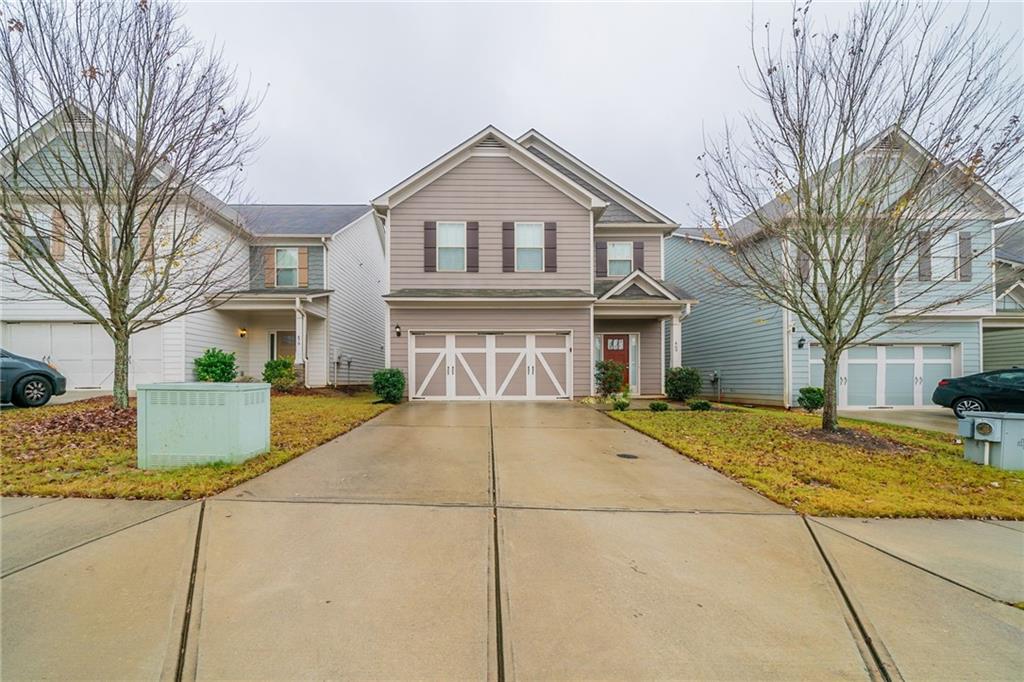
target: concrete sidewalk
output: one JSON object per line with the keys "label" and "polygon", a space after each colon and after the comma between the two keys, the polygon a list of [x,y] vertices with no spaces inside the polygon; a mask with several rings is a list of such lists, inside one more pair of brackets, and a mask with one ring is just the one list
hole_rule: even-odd
{"label": "concrete sidewalk", "polygon": [[296,460],[204,503],[17,499],[0,500],[3,549],[2,679],[426,679],[839,679],[902,678],[1018,679],[1023,666],[1024,612],[1006,604],[1023,599],[1024,523],[972,521],[805,519],[591,410],[574,404],[426,404],[401,406]]}

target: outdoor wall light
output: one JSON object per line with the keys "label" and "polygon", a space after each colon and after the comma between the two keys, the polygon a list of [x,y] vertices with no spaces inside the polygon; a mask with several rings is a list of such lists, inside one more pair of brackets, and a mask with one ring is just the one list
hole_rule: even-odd
{"label": "outdoor wall light", "polygon": [[400,325],[396,324],[394,328],[395,334],[397,337],[401,337],[401,329]]}
{"label": "outdoor wall light", "polygon": [[806,339],[802,337],[798,340],[798,349],[802,349],[805,347],[806,343]]}
{"label": "outdoor wall light", "polygon": [[239,337],[244,339],[247,335],[247,329],[243,327],[238,329],[238,335]]}

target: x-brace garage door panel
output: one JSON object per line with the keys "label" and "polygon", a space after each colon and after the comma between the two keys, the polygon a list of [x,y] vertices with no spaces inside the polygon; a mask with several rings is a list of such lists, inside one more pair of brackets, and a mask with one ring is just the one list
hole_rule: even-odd
{"label": "x-brace garage door panel", "polygon": [[571,341],[569,333],[513,333],[479,334],[463,333],[443,334],[413,333],[410,342],[410,369],[412,398],[417,399],[477,400],[481,399],[508,400],[568,398],[570,394],[571,358]]}

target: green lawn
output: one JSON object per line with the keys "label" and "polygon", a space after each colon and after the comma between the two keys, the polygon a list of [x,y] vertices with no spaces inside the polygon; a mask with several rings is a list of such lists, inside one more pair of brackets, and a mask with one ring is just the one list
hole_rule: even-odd
{"label": "green lawn", "polygon": [[387,409],[389,405],[373,404],[375,397],[368,394],[352,396],[327,391],[305,395],[275,395],[271,402],[271,452],[236,465],[217,464],[162,471],[144,471],[136,468],[134,409],[126,415],[110,409],[110,399],[99,399],[36,409],[5,409],[0,416],[0,477],[0,494],[145,499],[193,499],[215,494],[274,468],[315,447],[350,430]]}
{"label": "green lawn", "polygon": [[659,413],[640,411],[613,412],[609,415],[693,459],[702,462],[795,511],[816,515],[989,518],[1024,519],[1024,472],[1007,472],[970,463],[962,459],[962,446],[955,444],[953,435],[896,426],[841,419],[841,424],[858,441],[852,444],[821,441],[815,438],[819,417],[775,410],[738,408],[733,411],[698,412],[678,411]]}

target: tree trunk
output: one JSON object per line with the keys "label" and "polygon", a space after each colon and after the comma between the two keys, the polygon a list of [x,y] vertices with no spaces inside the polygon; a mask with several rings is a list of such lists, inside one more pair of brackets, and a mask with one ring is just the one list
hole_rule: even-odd
{"label": "tree trunk", "polygon": [[832,432],[837,431],[837,404],[838,400],[837,383],[837,377],[840,353],[826,349],[824,353],[824,371],[823,382],[824,402],[822,413],[821,430]]}
{"label": "tree trunk", "polygon": [[129,362],[129,334],[118,332],[113,336],[114,348],[114,376],[113,389],[114,407],[121,409],[129,407],[128,384]]}

